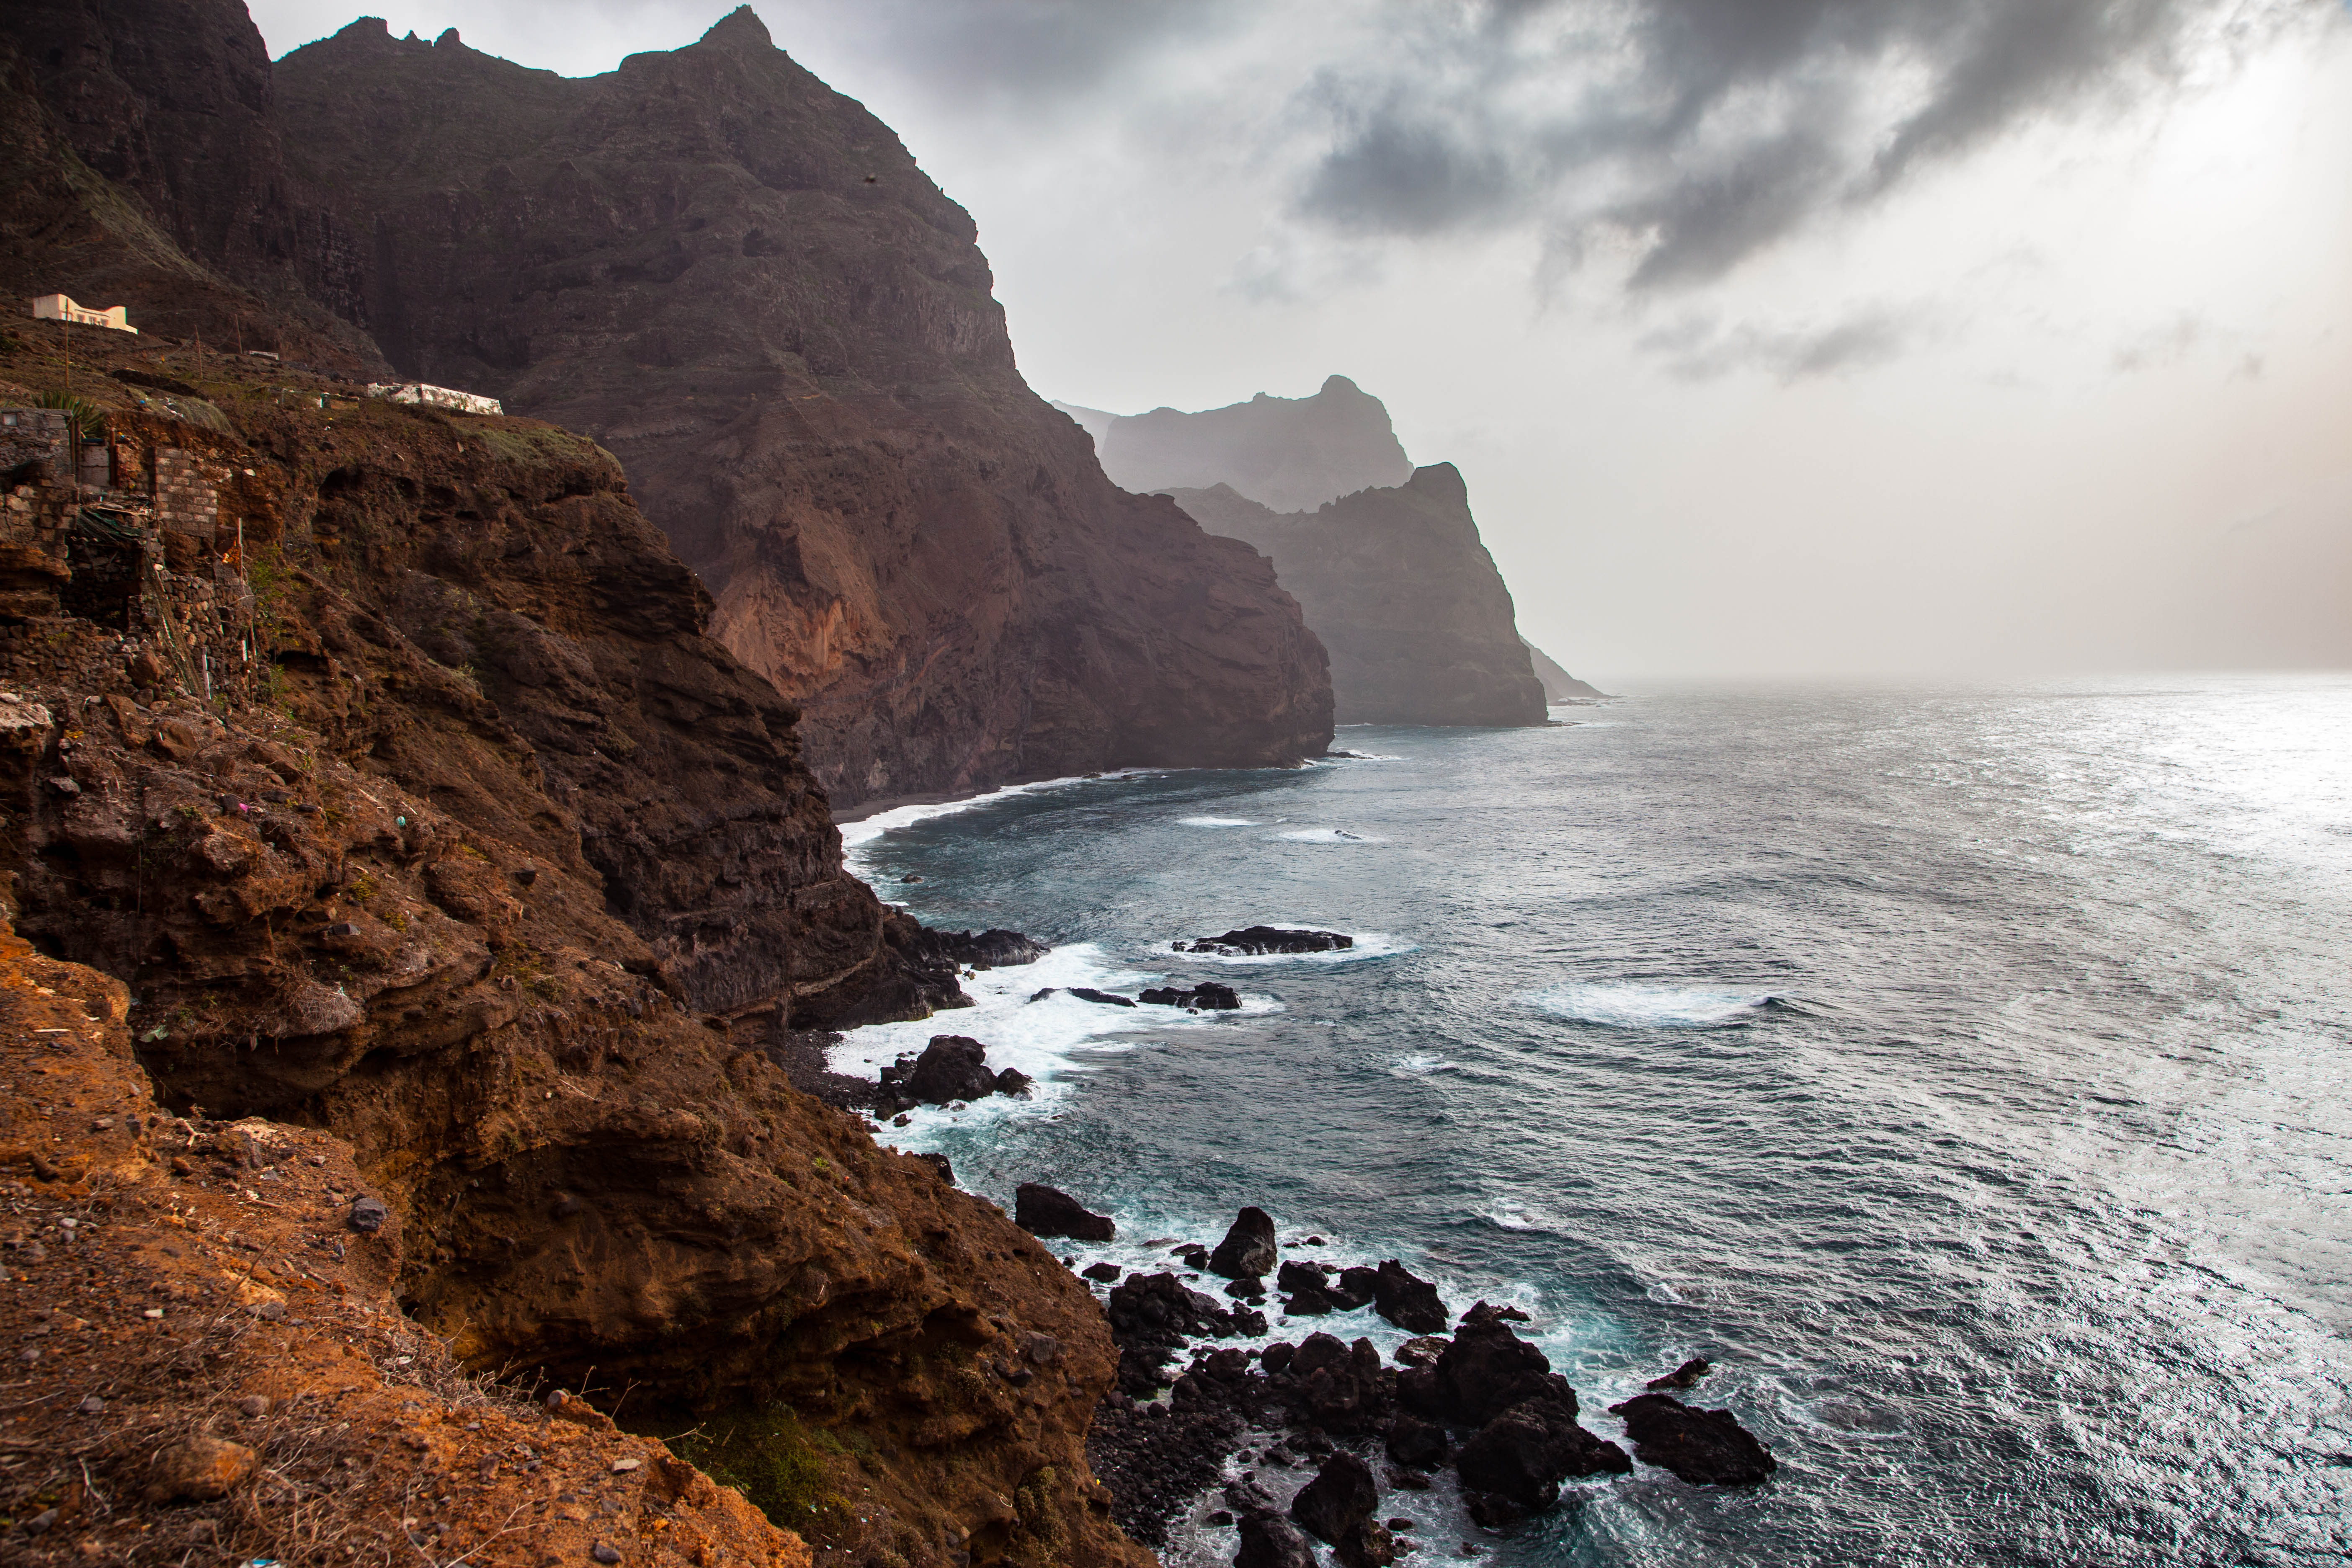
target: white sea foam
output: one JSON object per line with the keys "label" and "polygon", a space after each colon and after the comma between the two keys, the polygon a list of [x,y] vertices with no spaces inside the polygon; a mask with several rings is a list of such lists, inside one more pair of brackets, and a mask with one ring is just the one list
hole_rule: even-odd
{"label": "white sea foam", "polygon": [[1208,816],[1198,816],[1180,818],[1178,823],[1182,826],[1215,828],[1260,826],[1257,820]]}
{"label": "white sea foam", "polygon": [[1458,1064],[1435,1054],[1419,1053],[1400,1058],[1390,1068],[1391,1075],[1403,1078],[1423,1077],[1456,1069]]}
{"label": "white sea foam", "polygon": [[[971,1102],[962,1112],[926,1106],[908,1112],[909,1124],[882,1135],[904,1148],[924,1150],[947,1126],[1058,1112],[1075,1079],[1094,1069],[1090,1056],[1134,1049],[1137,1036],[1161,1036],[1217,1026],[1221,1019],[1266,1015],[1282,1010],[1271,997],[1244,995],[1239,1011],[1197,1014],[1161,1005],[1120,1006],[1089,1002],[1067,993],[1076,986],[1129,994],[1166,982],[1161,973],[1113,963],[1094,942],[1054,948],[1035,963],[983,971],[961,983],[975,1006],[940,1013],[930,1018],[870,1026],[851,1030],[826,1054],[831,1070],[871,1079],[902,1054],[919,1054],[933,1036],[950,1033],[982,1040],[991,1069],[1015,1068],[1036,1080],[1029,1100],[992,1096]],[[1055,994],[1034,1002],[1029,999],[1048,987]]]}
{"label": "white sea foam", "polygon": [[[1244,955],[1168,952],[1171,962],[1199,963],[1246,967],[1302,963],[1337,964],[1387,958],[1416,950],[1416,945],[1384,932],[1354,933],[1354,945],[1350,948],[1299,953],[1276,953]],[[1251,923],[1265,923],[1286,929],[1321,929],[1311,921],[1274,920]]]}
{"label": "white sea foam", "polygon": [[855,854],[888,832],[942,816],[953,815],[1022,795],[1040,794],[1093,782],[1156,775],[1164,770],[1134,769],[1113,771],[1096,775],[1072,776],[1013,785],[954,800],[906,805],[885,810],[858,820],[839,825],[845,849]]}
{"label": "white sea foam", "polygon": [[1311,828],[1280,832],[1275,837],[1286,841],[1307,843],[1349,844],[1385,843],[1387,839],[1375,836],[1360,834],[1336,828]]}
{"label": "white sea foam", "polygon": [[1629,1028],[1707,1028],[1742,1022],[1776,1000],[1770,994],[1717,988],[1624,984],[1563,984],[1527,998],[1531,1005],[1555,1016],[1579,1022]]}

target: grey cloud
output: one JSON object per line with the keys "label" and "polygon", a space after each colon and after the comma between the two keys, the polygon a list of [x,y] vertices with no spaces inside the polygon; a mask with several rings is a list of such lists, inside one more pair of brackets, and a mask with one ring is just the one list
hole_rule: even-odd
{"label": "grey cloud", "polygon": [[[1556,242],[1578,250],[1602,233],[1629,238],[1640,258],[1630,280],[1637,289],[1706,282],[1814,219],[1882,196],[1922,166],[2047,116],[2166,88],[2205,39],[2333,12],[2328,0],[1643,0],[1615,13],[1595,0],[1491,0],[1449,26],[1423,23],[1391,62],[1327,74],[1312,95],[1329,115],[1330,142],[1297,195],[1301,216],[1347,231],[1413,235],[1495,225],[1540,212]],[[1916,86],[1902,103],[1888,100],[1897,86]]]}
{"label": "grey cloud", "polygon": [[1866,367],[1892,359],[1920,333],[1918,314],[1889,308],[1864,311],[1826,325],[1773,326],[1743,323],[1726,329],[1708,317],[1693,317],[1647,333],[1637,341],[1642,348],[1660,355],[1669,372],[1685,380],[1707,380],[1741,371],[1759,371],[1785,384]]}

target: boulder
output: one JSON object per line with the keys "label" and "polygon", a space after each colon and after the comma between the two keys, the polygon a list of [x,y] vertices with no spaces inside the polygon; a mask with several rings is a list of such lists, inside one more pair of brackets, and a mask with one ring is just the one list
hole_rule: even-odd
{"label": "boulder", "polygon": [[1769,1449],[1738,1423],[1728,1411],[1692,1408],[1666,1394],[1651,1392],[1610,1408],[1623,1418],[1636,1455],[1643,1463],[1667,1468],[1686,1482],[1697,1485],[1752,1485],[1767,1479],[1778,1468]]}
{"label": "boulder", "polygon": [[1252,1206],[1243,1208],[1230,1230],[1206,1262],[1208,1270],[1229,1279],[1265,1275],[1275,1270],[1277,1256],[1275,1222],[1263,1210]]}
{"label": "boulder", "polygon": [[1240,1543],[1234,1568],[1318,1568],[1315,1553],[1297,1528],[1278,1513],[1268,1508],[1242,1513],[1239,1517]]}
{"label": "boulder", "polygon": [[1028,1098],[1034,1082],[1031,1077],[1013,1068],[1008,1068],[997,1072],[994,1080],[994,1093],[1014,1098]]}
{"label": "boulder", "polygon": [[985,1066],[985,1047],[980,1041],[965,1037],[945,1035],[932,1037],[904,1080],[905,1093],[919,1102],[943,1105],[954,1100],[982,1099],[994,1091],[997,1079]]}
{"label": "boulder", "polygon": [[1238,994],[1233,988],[1212,982],[1204,982],[1188,990],[1166,987],[1148,989],[1139,994],[1138,1000],[1141,1004],[1191,1008],[1201,1010],[1236,1010],[1242,1005]]}
{"label": "boulder", "polygon": [[1392,1359],[1402,1367],[1433,1367],[1452,1342],[1441,1336],[1417,1336],[1400,1344],[1392,1353]]}
{"label": "boulder", "polygon": [[1396,1464],[1416,1469],[1432,1469],[1444,1463],[1452,1448],[1443,1426],[1401,1412],[1391,1421],[1385,1440],[1387,1456]]}
{"label": "boulder", "polygon": [[1099,1005],[1127,1007],[1137,1006],[1135,1000],[1127,996],[1089,987],[1067,987],[1067,994],[1085,1001]]}
{"label": "boulder", "polygon": [[1340,1270],[1335,1282],[1326,1286],[1328,1292],[1344,1310],[1357,1310],[1376,1300],[1378,1295],[1378,1269],[1358,1266]]}
{"label": "boulder", "polygon": [[[1050,951],[1049,945],[1019,932],[995,928],[979,933],[925,929],[914,942],[920,953],[954,966],[980,970],[1032,963]],[[906,881],[921,881],[920,877],[907,877]]]}
{"label": "boulder", "polygon": [[1308,1532],[1335,1546],[1371,1521],[1378,1500],[1377,1486],[1368,1467],[1354,1455],[1342,1451],[1334,1453],[1324,1460],[1316,1477],[1292,1499],[1289,1517]]}
{"label": "boulder", "polygon": [[1538,1511],[1557,1502],[1559,1482],[1571,1477],[1631,1471],[1632,1464],[1622,1449],[1580,1426],[1572,1408],[1553,1399],[1538,1398],[1514,1406],[1486,1425],[1456,1455],[1455,1465],[1465,1490],[1495,1494],[1529,1511]]}
{"label": "boulder", "polygon": [[1222,956],[1258,956],[1269,954],[1292,954],[1351,949],[1354,938],[1345,934],[1320,931],[1286,929],[1257,925],[1232,930],[1220,936],[1201,938],[1188,943],[1181,941],[1173,944],[1174,951]]}
{"label": "boulder", "polygon": [[1015,1223],[1034,1236],[1065,1237],[1095,1242],[1108,1242],[1115,1237],[1115,1223],[1109,1216],[1092,1213],[1067,1194],[1043,1184],[1024,1183],[1016,1187]]}
{"label": "boulder", "polygon": [[1173,1274],[1133,1274],[1111,1290],[1104,1308],[1119,1353],[1118,1374],[1120,1390],[1136,1396],[1155,1393],[1161,1370],[1172,1360],[1174,1351],[1188,1337],[1223,1338],[1254,1331],[1248,1319],[1255,1318],[1255,1332],[1264,1332],[1264,1318],[1244,1309],[1233,1314],[1221,1310],[1212,1298],[1191,1290]]}
{"label": "boulder", "polygon": [[1105,1283],[1115,1283],[1120,1279],[1122,1272],[1117,1265],[1107,1262],[1098,1262],[1089,1266],[1081,1271],[1082,1277],[1089,1280]]}
{"label": "boulder", "polygon": [[1465,1323],[1438,1358],[1433,1370],[1433,1413],[1459,1426],[1483,1426],[1507,1409],[1530,1399],[1549,1399],[1564,1406],[1570,1420],[1577,1415],[1577,1398],[1564,1380],[1550,1373],[1548,1360],[1538,1347],[1518,1338],[1506,1323]]}
{"label": "boulder", "polygon": [[1442,1334],[1448,1327],[1449,1314],[1433,1284],[1412,1275],[1396,1259],[1381,1262],[1372,1280],[1374,1306],[1382,1318],[1414,1334]]}
{"label": "boulder", "polygon": [[1710,1363],[1702,1358],[1693,1358],[1683,1363],[1672,1372],[1647,1383],[1646,1387],[1651,1392],[1690,1389],[1713,1370]]}
{"label": "boulder", "polygon": [[1298,1414],[1317,1426],[1333,1432],[1357,1432],[1373,1426],[1387,1405],[1381,1357],[1369,1340],[1360,1339],[1349,1346],[1328,1333],[1318,1332],[1307,1337],[1289,1362],[1288,1371],[1298,1380],[1296,1400]]}

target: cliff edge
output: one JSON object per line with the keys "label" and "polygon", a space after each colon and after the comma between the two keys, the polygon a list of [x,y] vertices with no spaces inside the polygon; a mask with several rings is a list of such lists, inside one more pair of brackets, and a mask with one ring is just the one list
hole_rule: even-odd
{"label": "cliff edge", "polygon": [[1402,486],[1414,468],[1395,437],[1384,405],[1345,376],[1333,374],[1309,397],[1289,400],[1261,393],[1246,403],[1190,413],[1164,407],[1132,416],[1108,416],[1091,409],[1068,408],[1071,416],[1095,435],[1105,470],[1116,482],[1137,491],[1165,491],[1227,485],[1242,496],[1277,512],[1304,511],[1362,488]]}
{"label": "cliff edge", "polygon": [[1546,720],[1546,692],[1531,668],[1528,647],[1517,635],[1512,597],[1478,535],[1462,477],[1450,463],[1419,468],[1403,486],[1358,490],[1309,512],[1276,513],[1225,486],[1171,491],[1179,504],[1213,531],[1234,537],[1265,553],[1329,650],[1338,722],[1466,726],[1539,725]]}

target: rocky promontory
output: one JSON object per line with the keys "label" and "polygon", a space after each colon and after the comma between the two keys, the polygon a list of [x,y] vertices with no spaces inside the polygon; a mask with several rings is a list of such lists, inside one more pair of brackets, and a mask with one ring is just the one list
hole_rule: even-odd
{"label": "rocky promontory", "polygon": [[1311,396],[1292,400],[1261,393],[1246,403],[1191,413],[1165,407],[1128,417],[1056,404],[1093,435],[1105,471],[1121,487],[1139,492],[1204,489],[1222,483],[1277,513],[1307,510],[1360,489],[1402,484],[1414,468],[1394,434],[1384,405],[1345,376],[1334,374]]}
{"label": "rocky promontory", "polygon": [[1210,531],[1240,539],[1269,556],[1284,586],[1295,595],[1330,655],[1337,721],[1435,725],[1531,725],[1544,722],[1548,699],[1516,626],[1512,596],[1478,535],[1464,481],[1451,463],[1421,467],[1401,486],[1356,490],[1311,511],[1278,513],[1225,484],[1169,492]]}

